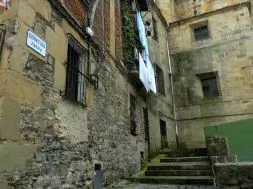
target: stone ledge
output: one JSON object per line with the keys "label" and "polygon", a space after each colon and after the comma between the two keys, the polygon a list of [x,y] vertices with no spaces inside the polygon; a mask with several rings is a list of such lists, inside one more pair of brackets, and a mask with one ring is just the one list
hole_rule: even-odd
{"label": "stone ledge", "polygon": [[247,189],[253,188],[253,163],[249,162],[242,162],[238,163],[215,163],[214,166],[215,177],[217,186],[217,188],[237,188],[235,187],[242,188],[249,188]]}

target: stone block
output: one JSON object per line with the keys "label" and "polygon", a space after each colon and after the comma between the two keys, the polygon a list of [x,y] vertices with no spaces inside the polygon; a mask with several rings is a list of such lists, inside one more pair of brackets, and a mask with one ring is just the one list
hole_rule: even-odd
{"label": "stone block", "polygon": [[22,74],[23,74],[23,71],[26,63],[28,59],[29,54],[25,48],[21,46],[18,46],[14,48],[11,54],[11,56],[10,60],[9,65],[8,65],[11,70],[18,72]]}
{"label": "stone block", "polygon": [[51,16],[52,8],[49,2],[48,1],[34,0],[24,0],[27,1],[29,5],[33,8],[35,12],[39,13],[42,17],[48,21],[50,21]]}
{"label": "stone block", "polygon": [[0,76],[0,81],[5,81],[4,86],[3,95],[9,97],[7,98],[16,102],[38,106],[41,104],[41,90],[40,86],[37,85],[28,80],[23,76],[19,74],[9,71],[3,75]]}
{"label": "stone block", "polygon": [[18,15],[20,19],[24,22],[30,27],[32,27],[34,22],[36,12],[35,11],[27,2],[26,0],[20,0],[19,2],[19,6]]}
{"label": "stone block", "polygon": [[244,188],[253,188],[253,163],[238,163],[238,180],[240,183],[243,189]]}
{"label": "stone block", "polygon": [[237,156],[235,155],[226,155],[224,156],[210,156],[210,157],[212,164],[219,163],[228,163],[237,162]]}
{"label": "stone block", "polygon": [[216,183],[219,185],[232,186],[236,186],[238,184],[237,175],[238,168],[236,163],[225,163],[227,164],[221,163],[216,163],[215,165],[214,163],[214,168]]}
{"label": "stone block", "polygon": [[33,145],[23,144],[12,142],[5,142],[1,144],[0,145],[0,162],[2,162],[0,165],[0,172],[7,171],[21,170],[25,170],[26,169],[27,161],[33,158],[35,149]]}
{"label": "stone block", "polygon": [[9,98],[4,98],[1,109],[2,113],[1,112],[0,123],[0,138],[6,140],[10,140],[15,141],[19,140],[20,119],[20,104],[17,103],[17,102],[7,99]]}
{"label": "stone block", "polygon": [[228,145],[227,138],[225,138],[213,137],[213,141],[212,143],[212,139],[209,138],[207,142],[208,142],[207,144],[208,154],[211,156],[221,156],[228,155],[229,151],[228,149]]}

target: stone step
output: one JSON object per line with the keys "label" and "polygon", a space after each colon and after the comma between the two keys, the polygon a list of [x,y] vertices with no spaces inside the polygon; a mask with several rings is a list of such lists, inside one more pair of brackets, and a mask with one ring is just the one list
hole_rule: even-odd
{"label": "stone step", "polygon": [[148,164],[147,169],[148,170],[210,170],[211,168],[211,166],[209,162],[177,162],[173,163],[164,163],[152,164]]}
{"label": "stone step", "polygon": [[164,153],[168,155],[168,157],[187,157],[202,156],[207,156],[207,148],[197,148],[195,149],[178,149],[174,151],[165,151],[161,152],[164,154]]}
{"label": "stone step", "polygon": [[149,171],[145,171],[145,176],[212,176],[212,171],[210,170],[147,170]]}
{"label": "stone step", "polygon": [[166,184],[171,184],[190,185],[196,184],[207,185],[212,185],[213,183],[213,177],[211,176],[144,176],[140,177],[131,177],[130,180],[134,182],[147,183]]}
{"label": "stone step", "polygon": [[166,158],[162,158],[161,157],[160,162],[200,162],[204,161],[208,162],[209,160],[208,156],[196,156],[194,157],[178,157]]}

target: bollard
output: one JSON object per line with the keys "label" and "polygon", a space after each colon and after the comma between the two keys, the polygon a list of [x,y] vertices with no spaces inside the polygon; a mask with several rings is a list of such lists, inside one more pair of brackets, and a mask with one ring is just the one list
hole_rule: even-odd
{"label": "bollard", "polygon": [[95,168],[94,166],[95,169],[93,177],[93,189],[102,189],[103,179],[102,171],[101,168],[101,164],[95,164]]}

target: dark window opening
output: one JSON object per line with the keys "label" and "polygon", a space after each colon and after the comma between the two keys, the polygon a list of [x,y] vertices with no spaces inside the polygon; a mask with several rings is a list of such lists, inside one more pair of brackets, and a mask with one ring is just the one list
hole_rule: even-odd
{"label": "dark window opening", "polygon": [[0,59],[1,57],[2,50],[3,48],[5,35],[6,29],[5,25],[0,25]]}
{"label": "dark window opening", "polygon": [[168,147],[167,134],[166,126],[166,122],[162,120],[160,120],[160,127],[161,141],[161,148],[164,149],[162,148],[167,148]]}
{"label": "dark window opening", "polygon": [[156,75],[157,87],[157,91],[161,94],[165,95],[165,90],[164,81],[164,77],[162,69],[157,65],[156,66]]}
{"label": "dark window opening", "polygon": [[82,104],[85,104],[85,86],[86,88],[85,82],[87,78],[86,74],[87,68],[87,51],[76,41],[71,36],[70,38],[68,47],[67,62],[67,68],[66,85],[65,96],[70,99],[74,101],[78,102]]}
{"label": "dark window opening", "polygon": [[136,112],[136,98],[132,95],[130,93],[130,126],[131,126],[130,130],[131,134],[135,136],[137,135],[136,130],[137,125],[136,122],[136,117],[137,119]]}
{"label": "dark window opening", "polygon": [[141,150],[140,155],[141,168],[142,170],[145,166],[145,163],[144,152],[142,151]]}
{"label": "dark window opening", "polygon": [[148,113],[148,109],[147,108],[143,108],[143,112],[144,124],[144,129],[145,137],[145,141],[148,141],[149,139],[149,128]]}
{"label": "dark window opening", "polygon": [[201,79],[203,94],[204,97],[216,97],[220,95],[218,87],[217,77],[215,76],[212,77]]}
{"label": "dark window opening", "polygon": [[157,41],[158,40],[157,27],[157,22],[153,16],[152,16],[153,30],[153,39]]}
{"label": "dark window opening", "polygon": [[194,36],[196,41],[207,39],[209,38],[209,32],[208,27],[207,25],[203,25],[205,26],[198,27],[194,29]]}

